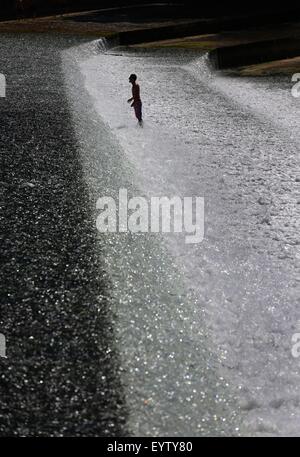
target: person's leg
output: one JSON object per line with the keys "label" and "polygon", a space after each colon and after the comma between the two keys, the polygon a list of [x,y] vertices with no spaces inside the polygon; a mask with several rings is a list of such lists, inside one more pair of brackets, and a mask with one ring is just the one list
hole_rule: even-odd
{"label": "person's leg", "polygon": [[140,101],[139,112],[139,117],[138,118],[140,124],[142,121],[142,104]]}
{"label": "person's leg", "polygon": [[135,103],[134,105],[135,115],[139,122],[140,124],[142,121],[142,103]]}

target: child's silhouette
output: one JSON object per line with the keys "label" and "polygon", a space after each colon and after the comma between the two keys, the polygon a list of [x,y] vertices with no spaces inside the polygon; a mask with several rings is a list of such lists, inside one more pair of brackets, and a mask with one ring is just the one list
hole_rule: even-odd
{"label": "child's silhouette", "polygon": [[135,115],[138,120],[140,127],[143,123],[142,118],[142,104],[140,96],[140,89],[139,84],[136,83],[137,76],[135,74],[131,74],[129,78],[129,81],[132,85],[132,96],[129,100],[128,98],[128,103],[132,102],[131,107],[134,107],[135,113]]}

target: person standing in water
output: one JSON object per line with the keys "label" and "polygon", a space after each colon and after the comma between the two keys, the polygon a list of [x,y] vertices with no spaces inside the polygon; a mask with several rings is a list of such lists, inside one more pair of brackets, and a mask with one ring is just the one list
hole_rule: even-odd
{"label": "person standing in water", "polygon": [[137,77],[135,74],[131,74],[129,78],[129,81],[132,85],[132,96],[129,100],[128,98],[128,103],[132,102],[131,107],[133,107],[135,111],[135,115],[138,120],[139,125],[141,126],[143,125],[142,114],[142,102],[140,96],[140,88],[139,84],[136,83]]}

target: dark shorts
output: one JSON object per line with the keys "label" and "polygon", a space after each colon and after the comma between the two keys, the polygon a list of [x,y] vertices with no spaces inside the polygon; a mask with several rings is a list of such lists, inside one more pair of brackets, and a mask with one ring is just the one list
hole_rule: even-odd
{"label": "dark shorts", "polygon": [[140,100],[139,102],[135,102],[133,106],[135,111],[135,115],[138,120],[141,121],[142,119],[142,103]]}

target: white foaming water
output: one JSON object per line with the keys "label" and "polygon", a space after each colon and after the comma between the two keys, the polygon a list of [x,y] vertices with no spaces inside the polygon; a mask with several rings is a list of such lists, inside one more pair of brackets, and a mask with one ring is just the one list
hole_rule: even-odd
{"label": "white foaming water", "polygon": [[97,48],[98,48],[100,52],[106,52],[109,46],[108,47],[108,42],[106,38],[104,37],[102,38],[100,38],[97,42]]}
{"label": "white foaming water", "polygon": [[208,53],[205,53],[205,54],[191,61],[186,65],[183,66],[184,69],[194,76],[203,80],[212,81],[212,79],[216,77],[216,72],[213,68],[209,60],[209,58]]}
{"label": "white foaming water", "polygon": [[213,71],[209,61],[207,53],[206,55],[194,60],[184,68],[193,76],[209,83],[211,87],[219,91],[233,102],[239,104],[242,108],[253,112],[253,114],[273,123],[279,128],[286,129],[287,132],[294,141],[300,141],[299,120],[300,109],[299,104],[299,100],[292,96],[291,91],[293,84],[290,76],[240,77],[236,76],[224,75],[220,72]]}
{"label": "white foaming water", "polygon": [[[144,52],[130,52],[119,57],[103,54],[88,58],[80,66],[87,90],[99,115],[111,129],[124,151],[124,160],[130,162],[136,171],[133,179],[144,195],[204,196],[207,200],[205,242],[196,246],[187,246],[179,236],[166,239],[166,245],[181,270],[187,285],[199,298],[205,310],[206,324],[210,332],[210,349],[218,358],[220,372],[235,391],[242,432],[249,435],[299,435],[300,411],[300,389],[299,362],[291,357],[291,338],[300,315],[296,305],[298,286],[296,275],[298,264],[296,250],[299,245],[298,230],[297,182],[295,178],[298,164],[299,134],[296,128],[299,117],[299,103],[290,94],[291,85],[288,78],[237,78],[214,74],[207,64],[207,56],[195,59],[192,53],[164,50]],[[143,130],[137,126],[133,111],[126,102],[130,95],[129,73],[137,73],[141,86],[145,124]]]}

